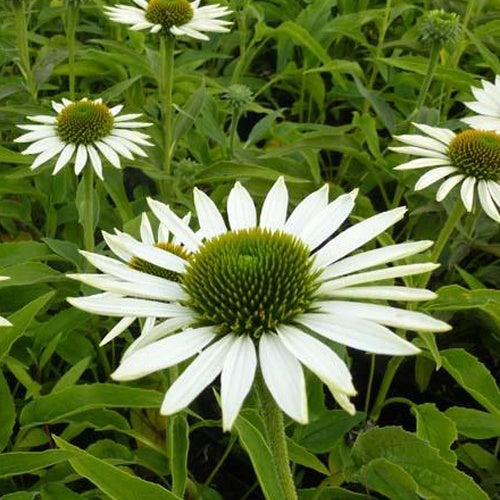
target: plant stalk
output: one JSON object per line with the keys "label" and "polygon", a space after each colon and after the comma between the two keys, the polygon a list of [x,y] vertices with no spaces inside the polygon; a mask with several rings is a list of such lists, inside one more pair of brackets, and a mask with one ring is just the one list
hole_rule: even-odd
{"label": "plant stalk", "polygon": [[273,398],[266,387],[261,374],[256,377],[256,388],[260,405],[261,413],[265,428],[268,442],[283,491],[285,500],[295,500],[298,498],[290,466],[283,415]]}
{"label": "plant stalk", "polygon": [[69,86],[69,92],[70,100],[74,101],[75,99],[76,78],[75,73],[76,36],[76,29],[78,20],[79,0],[69,0],[68,3],[66,25],[66,31],[68,54],[68,64],[69,68],[68,72]]}
{"label": "plant stalk", "polygon": [[172,141],[173,115],[173,104],[172,100],[173,88],[174,62],[175,37],[166,35],[160,37],[160,63],[159,86],[159,95],[162,111],[163,130],[164,142],[164,151],[163,170],[167,175],[171,175]]}
{"label": "plant stalk", "polygon": [[419,120],[420,113],[424,103],[438,65],[441,47],[438,43],[433,43],[431,47],[427,69],[427,71],[421,86],[415,110],[415,120]]}
{"label": "plant stalk", "polygon": [[84,236],[84,247],[86,251],[92,252],[94,249],[94,210],[93,195],[94,187],[93,170],[90,166],[86,166],[83,171],[82,181],[84,184],[85,203],[84,212],[83,228]]}

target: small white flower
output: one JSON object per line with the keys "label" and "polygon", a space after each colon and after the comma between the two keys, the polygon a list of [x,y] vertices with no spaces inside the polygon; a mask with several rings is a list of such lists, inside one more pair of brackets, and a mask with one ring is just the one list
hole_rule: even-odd
{"label": "small white flower", "polygon": [[[0,327],[12,326],[12,323],[6,319],[4,317],[0,316]],[[0,276],[0,281],[2,281],[10,279],[9,277]]]}
{"label": "small white flower", "polygon": [[424,189],[439,181],[443,181],[437,191],[436,200],[440,202],[447,196],[454,187],[461,185],[460,194],[465,208],[469,213],[473,210],[476,188],[480,203],[486,214],[494,220],[500,223],[500,217],[498,209],[500,205],[500,135],[493,131],[477,130],[469,130],[456,134],[451,130],[420,124],[413,124],[428,136],[409,134],[394,137],[409,146],[388,148],[393,151],[421,157],[396,166],[396,170],[430,169],[420,177],[415,186],[416,191]]}
{"label": "small white flower", "polygon": [[134,121],[142,114],[119,115],[124,106],[120,105],[109,108],[99,99],[93,101],[85,98],[75,103],[63,98],[62,103],[52,102],[52,106],[57,115],[48,115],[28,116],[27,118],[36,124],[17,125],[28,132],[17,138],[14,142],[23,143],[33,143],[22,154],[38,154],[30,168],[34,170],[58,155],[53,174],[56,174],[74,158],[75,175],[79,175],[89,161],[99,178],[103,178],[101,155],[108,160],[110,164],[117,168],[121,167],[119,155],[133,161],[133,153],[143,157],[148,156],[139,145],[152,146],[147,135],[133,129],[148,127],[152,124]]}
{"label": "small white flower", "polygon": [[195,232],[166,205],[150,199],[148,204],[162,225],[175,235],[178,244],[169,248],[138,241],[122,233],[107,242],[119,260],[87,252],[81,252],[103,274],[71,276],[104,291],[97,295],[67,299],[72,305],[92,313],[117,317],[160,318],[165,320],[138,338],[142,345],[126,355],[112,376],[116,380],[133,380],[196,357],[167,392],[160,412],[169,415],[183,409],[220,374],[223,428],[231,428],[252,385],[258,364],[268,389],[282,410],[297,422],[308,422],[307,398],[302,364],[319,377],[327,386],[340,406],[350,413],[356,411],[349,398],[356,394],[349,369],[341,358],[320,340],[326,339],[368,352],[399,356],[417,354],[419,348],[391,331],[388,327],[417,331],[448,331],[449,325],[424,314],[366,301],[424,301],[436,297],[430,290],[394,285],[392,280],[435,270],[435,263],[401,264],[401,260],[426,250],[433,244],[429,241],[409,242],[353,253],[403,218],[406,208],[399,208],[375,215],[333,236],[347,220],[354,206],[357,190],[328,202],[328,185],[307,196],[288,217],[288,191],[281,177],[267,194],[259,218],[252,197],[241,184],[236,183],[227,200],[227,223],[212,200],[200,190],[194,190],[194,201],[200,229]]}
{"label": "small white flower", "polygon": [[153,33],[159,33],[162,29],[165,33],[177,36],[185,35],[200,40],[210,40],[203,32],[228,32],[232,22],[219,19],[233,12],[227,8],[217,4],[200,7],[201,0],[196,0],[192,2],[185,0],[132,0],[138,7],[120,5],[105,8],[111,20],[124,24],[131,25],[131,30],[142,30],[146,29]]}
{"label": "small white flower", "polygon": [[500,133],[500,75],[497,75],[494,84],[488,81],[482,80],[482,84],[483,88],[472,87],[471,89],[476,101],[464,103],[467,107],[479,115],[463,118],[462,121],[475,129],[490,130]]}

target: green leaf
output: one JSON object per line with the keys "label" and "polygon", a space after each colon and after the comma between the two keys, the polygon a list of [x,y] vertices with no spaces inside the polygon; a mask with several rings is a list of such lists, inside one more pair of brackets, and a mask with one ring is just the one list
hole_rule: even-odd
{"label": "green leaf", "polygon": [[122,408],[159,408],[164,395],[156,391],[111,384],[94,384],[73,386],[60,391],[39,398],[32,401],[25,406],[20,417],[21,424],[31,426],[46,423],[56,422],[70,415],[92,409],[109,407]]}
{"label": "green leaf", "polygon": [[189,446],[189,427],[185,413],[169,416],[169,445],[170,466],[172,477],[172,491],[176,494],[182,497],[184,496],[188,474],[187,465]]}
{"label": "green leaf", "polygon": [[382,458],[370,461],[367,465],[362,467],[361,474],[363,478],[363,482],[368,489],[377,491],[392,500],[409,500],[418,499],[417,490],[417,484],[411,476],[401,466]]}
{"label": "green leaf", "polygon": [[235,425],[241,444],[247,452],[249,456],[260,485],[265,496],[268,500],[280,499],[284,498],[284,496],[278,479],[271,452],[261,432],[244,416],[246,412],[241,412],[236,421]]}
{"label": "green leaf", "polygon": [[322,453],[330,451],[341,438],[349,431],[364,420],[364,413],[359,412],[352,416],[341,410],[332,410],[327,412],[318,419],[312,422],[304,428],[299,444],[314,453]]}
{"label": "green leaf", "polygon": [[65,374],[61,376],[52,389],[52,393],[60,391],[75,384],[88,367],[91,357],[86,357],[81,360],[69,369]]}
{"label": "green leaf", "polygon": [[442,458],[455,465],[457,460],[455,454],[450,448],[453,443],[457,440],[457,430],[453,421],[445,414],[439,411],[435,405],[431,403],[412,406],[411,412],[415,415],[417,423],[417,428],[416,432],[417,436],[429,442],[429,444],[438,449]]}
{"label": "green leaf", "polygon": [[204,107],[206,92],[204,85],[202,85],[190,98],[186,104],[184,109],[180,110],[174,121],[172,136],[173,140],[176,142],[186,134],[197,118]]}
{"label": "green leaf", "polygon": [[0,267],[6,267],[21,263],[25,263],[32,260],[41,260],[50,257],[52,254],[50,250],[45,244],[32,241],[27,241],[25,242],[20,242],[2,243],[0,246]]}
{"label": "green leaf", "polygon": [[482,363],[476,358],[462,349],[448,349],[441,352],[444,367],[449,374],[475,399],[489,411],[494,414],[500,416],[500,391],[492,375]]}
{"label": "green leaf", "polygon": [[94,457],[88,453],[69,443],[59,437],[54,436],[54,440],[59,447],[64,450],[71,453],[70,464],[79,475],[86,478],[98,487],[100,490],[113,499],[118,500],[136,500],[140,498],[148,499],[169,500],[181,498],[156,484],[144,480],[134,476],[98,458]]}
{"label": "green leaf", "polygon": [[0,477],[5,477],[22,474],[30,473],[53,465],[67,460],[72,454],[66,451],[58,450],[49,450],[41,452],[17,452],[0,454]]}
{"label": "green leaf", "polygon": [[4,450],[8,443],[14,426],[16,415],[15,403],[6,380],[2,372],[0,370],[0,452]]}
{"label": "green leaf", "polygon": [[324,464],[317,457],[295,442],[291,439],[287,439],[287,443],[290,460],[293,462],[314,470],[326,476],[330,476],[330,473]]}
{"label": "green leaf", "polygon": [[475,439],[482,439],[497,438],[500,434],[500,417],[495,415],[478,410],[469,408],[457,407],[451,407],[446,411],[446,415],[455,422],[459,434]]}
{"label": "green leaf", "polygon": [[54,292],[50,292],[31,302],[8,318],[12,322],[13,326],[9,328],[4,328],[0,337],[0,360],[8,353],[13,343],[22,336],[38,312],[45,307],[54,294]]}
{"label": "green leaf", "polygon": [[78,500],[82,497],[62,484],[56,483],[49,483],[42,486],[41,491],[41,496],[42,500]]}
{"label": "green leaf", "polygon": [[15,286],[21,286],[30,285],[38,283],[44,283],[57,281],[62,279],[66,279],[63,275],[50,267],[44,264],[36,262],[28,262],[15,265],[7,268],[2,271],[2,275],[10,277],[10,280],[2,281],[0,284],[0,288],[5,288]]}
{"label": "green leaf", "polygon": [[303,489],[298,491],[299,497],[300,500],[363,500],[361,499],[369,500],[373,500],[372,497],[362,494],[350,491],[346,489],[338,487],[327,487],[325,488],[317,488]]}
{"label": "green leaf", "polygon": [[360,470],[374,460],[383,458],[403,468],[413,479],[417,485],[417,493],[424,498],[438,498],[442,500],[486,500],[488,497],[470,477],[458,470],[439,456],[438,450],[430,446],[428,442],[423,440],[399,427],[388,426],[383,428],[374,428],[358,437],[352,451],[352,459]]}

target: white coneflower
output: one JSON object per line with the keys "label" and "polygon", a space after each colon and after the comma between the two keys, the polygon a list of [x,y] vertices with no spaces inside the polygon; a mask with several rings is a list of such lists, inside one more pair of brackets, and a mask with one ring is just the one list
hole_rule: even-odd
{"label": "white coneflower", "polygon": [[420,124],[413,124],[429,137],[416,134],[411,134],[394,137],[409,146],[389,148],[393,151],[421,157],[397,166],[395,170],[430,169],[420,177],[415,186],[415,190],[421,190],[443,180],[437,192],[436,201],[442,201],[456,185],[461,185],[460,192],[463,203],[467,211],[471,212],[473,208],[476,190],[481,205],[488,216],[500,223],[500,217],[498,209],[500,205],[500,135],[493,131],[477,130],[468,130],[456,134],[451,130]]}
{"label": "white coneflower", "polygon": [[19,143],[32,143],[22,154],[38,154],[30,168],[34,170],[58,155],[53,174],[56,174],[74,158],[75,175],[79,175],[89,161],[96,173],[102,180],[103,176],[101,155],[108,160],[110,164],[117,168],[121,168],[119,155],[131,160],[134,154],[145,157],[147,155],[139,145],[152,146],[147,135],[134,129],[150,126],[152,124],[134,121],[142,114],[133,114],[119,115],[124,106],[118,105],[111,108],[102,103],[102,99],[90,100],[85,98],[75,103],[64,98],[61,103],[53,102],[52,106],[57,115],[48,115],[28,116],[27,118],[37,124],[18,125],[18,127],[29,132],[14,140]]}
{"label": "white coneflower", "polygon": [[185,35],[196,39],[205,40],[209,39],[204,32],[228,32],[232,22],[219,19],[230,14],[231,10],[218,4],[200,7],[201,0],[196,0],[192,2],[185,0],[132,0],[137,6],[120,5],[105,8],[111,20],[124,24],[130,25],[132,30],[149,30],[153,33],[159,33],[162,29],[165,33],[177,36]]}
{"label": "white coneflower", "polygon": [[494,84],[482,79],[482,84],[483,88],[472,87],[471,89],[476,101],[464,103],[467,107],[479,114],[475,116],[463,118],[462,121],[476,129],[487,130],[491,130],[500,133],[500,75],[497,75]]}
{"label": "white coneflower", "polygon": [[[122,261],[92,253],[81,252],[102,274],[95,275],[91,284],[105,292],[92,296],[67,299],[71,304],[91,313],[119,317],[164,318],[164,323],[156,327],[156,340],[126,356],[112,376],[116,380],[132,380],[169,367],[196,356],[189,366],[167,391],[161,410],[163,414],[172,414],[184,408],[220,374],[223,428],[230,429],[252,385],[258,364],[266,385],[279,407],[292,418],[304,424],[308,419],[303,364],[326,384],[341,407],[350,413],[356,411],[349,398],[356,394],[349,369],[341,358],[319,339],[324,338],[364,351],[390,355],[411,355],[420,352],[416,346],[391,331],[388,327],[420,331],[447,331],[449,326],[422,313],[366,302],[370,300],[420,301],[435,298],[429,290],[393,285],[391,280],[432,271],[438,266],[434,263],[400,264],[388,267],[383,264],[397,261],[426,250],[433,242],[423,241],[398,244],[349,255],[403,218],[406,208],[399,208],[376,215],[332,236],[348,218],[354,206],[356,191],[341,196],[329,204],[327,185],[306,197],[287,218],[288,191],[281,177],[266,196],[259,218],[251,195],[237,182],[227,201],[228,226],[213,201],[199,189],[194,190],[194,199],[200,230],[195,232],[167,206],[149,199],[150,207],[161,223],[176,236],[178,244],[164,247],[147,245],[122,234],[112,240],[111,249]],[[89,284],[88,275],[72,276]],[[134,266],[130,265],[130,255],[137,259]]]}
{"label": "white coneflower", "polygon": [[[0,327],[12,326],[12,323],[6,319],[4,317],[0,316]],[[9,277],[0,276],[0,281],[2,281],[10,279]]]}

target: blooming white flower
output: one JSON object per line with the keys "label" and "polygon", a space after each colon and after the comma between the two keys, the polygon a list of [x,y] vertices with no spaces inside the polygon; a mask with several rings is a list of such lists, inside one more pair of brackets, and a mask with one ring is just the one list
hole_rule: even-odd
{"label": "blooming white flower", "polygon": [[483,88],[472,87],[471,89],[476,101],[464,103],[467,107],[479,115],[464,118],[461,120],[476,129],[492,130],[500,134],[500,75],[497,75],[494,84],[482,79],[482,84]]}
{"label": "blooming white flower", "polygon": [[149,123],[133,121],[142,114],[131,114],[119,115],[124,105],[119,105],[109,108],[100,99],[94,100],[83,99],[75,102],[63,98],[62,103],[52,102],[52,106],[57,115],[46,115],[28,116],[27,118],[36,124],[17,125],[28,132],[17,138],[14,142],[23,143],[32,143],[22,154],[38,154],[30,168],[37,168],[58,155],[53,174],[57,173],[74,158],[75,175],[79,175],[89,161],[99,178],[103,178],[101,154],[116,168],[121,168],[119,155],[131,160],[134,154],[144,157],[148,156],[139,145],[152,146],[147,135],[133,129],[148,127]]}
{"label": "blooming white flower", "polygon": [[[252,197],[241,184],[236,183],[227,200],[228,226],[212,199],[195,188],[194,201],[200,228],[195,232],[165,204],[149,199],[149,205],[160,222],[174,234],[179,244],[166,248],[143,243],[121,232],[107,240],[119,260],[89,252],[81,252],[102,274],[71,276],[104,291],[96,295],[67,299],[72,305],[91,313],[119,317],[164,318],[164,322],[154,327],[154,335],[142,340],[142,346],[126,356],[112,376],[116,380],[133,380],[197,356],[167,392],[160,411],[164,414],[172,414],[184,408],[221,373],[221,401],[224,429],[230,429],[252,385],[258,364],[269,391],[281,409],[296,421],[304,423],[308,420],[306,388],[302,365],[311,370],[326,384],[341,407],[352,414],[355,409],[349,398],[356,394],[349,369],[341,358],[318,339],[325,338],[363,351],[391,355],[411,355],[420,352],[416,346],[391,331],[388,327],[419,331],[446,331],[450,326],[425,314],[365,301],[420,301],[432,299],[436,296],[429,290],[393,285],[392,280],[435,270],[438,265],[430,262],[385,266],[426,250],[433,242],[422,241],[397,244],[349,255],[403,218],[406,208],[399,208],[375,215],[331,237],[348,218],[354,206],[357,190],[329,202],[327,185],[307,196],[288,217],[288,191],[281,177],[267,194],[259,218]],[[136,262],[131,268],[131,255]]]}
{"label": "blooming white flower", "polygon": [[[12,326],[12,323],[6,319],[4,317],[0,316],[0,327],[11,326]],[[9,277],[0,276],[0,281],[2,281],[10,279]]]}
{"label": "blooming white flower", "polygon": [[165,33],[177,36],[183,35],[202,40],[209,40],[208,36],[203,32],[228,32],[232,22],[219,19],[233,12],[227,8],[218,4],[200,7],[201,0],[196,0],[192,2],[185,0],[131,0],[139,7],[120,5],[105,8],[111,20],[124,24],[131,25],[131,30],[142,30],[147,29],[154,33],[158,33],[163,29]]}
{"label": "blooming white flower", "polygon": [[409,146],[391,147],[392,151],[421,157],[396,166],[396,170],[431,169],[420,177],[415,186],[416,191],[424,189],[444,179],[437,192],[436,201],[442,201],[456,185],[461,184],[460,194],[465,208],[469,213],[473,210],[476,188],[480,203],[487,215],[499,223],[500,217],[498,209],[500,205],[500,135],[493,131],[475,130],[469,130],[456,134],[451,130],[420,124],[413,124],[429,137],[416,134],[403,135],[394,137]]}

